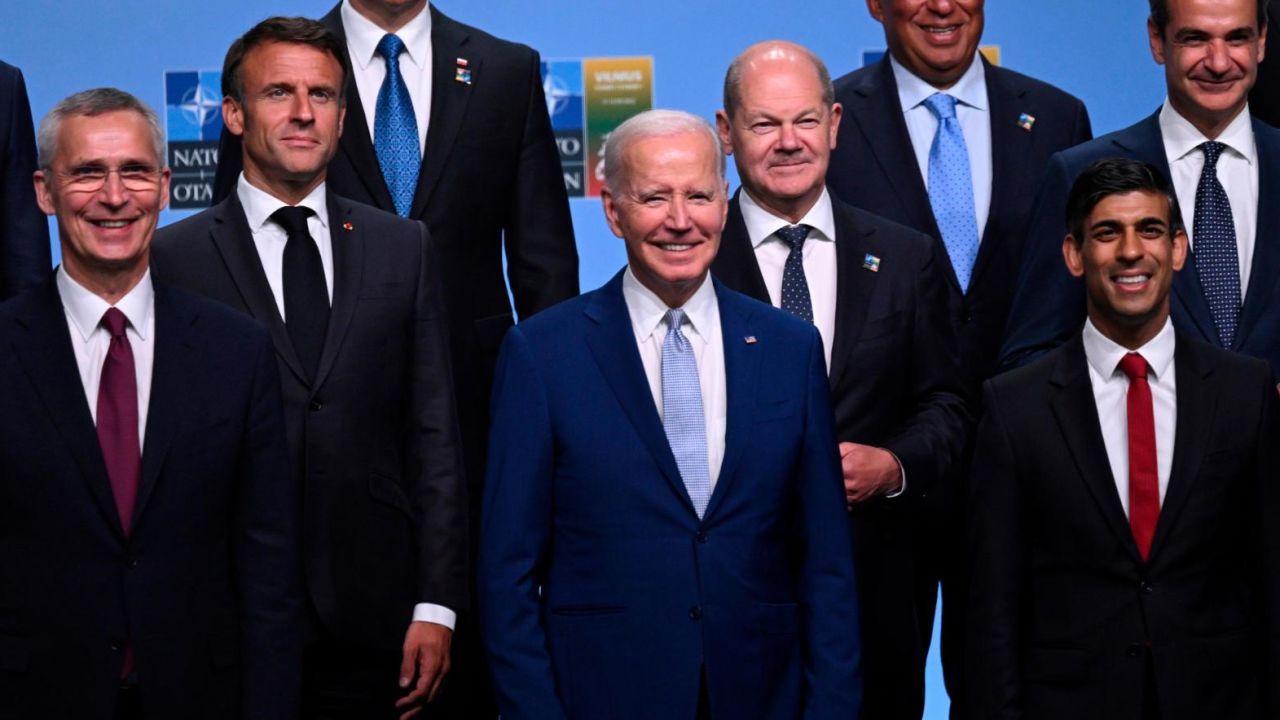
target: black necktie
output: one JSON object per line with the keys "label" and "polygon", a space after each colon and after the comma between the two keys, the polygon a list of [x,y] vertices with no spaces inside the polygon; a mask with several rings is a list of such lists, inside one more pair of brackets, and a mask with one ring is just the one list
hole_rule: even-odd
{"label": "black necktie", "polygon": [[314,381],[325,339],[330,310],[327,286],[318,247],[308,231],[307,220],[313,213],[309,208],[285,206],[272,214],[271,219],[287,231],[287,239],[283,259],[283,284],[285,324],[296,351],[310,380]]}

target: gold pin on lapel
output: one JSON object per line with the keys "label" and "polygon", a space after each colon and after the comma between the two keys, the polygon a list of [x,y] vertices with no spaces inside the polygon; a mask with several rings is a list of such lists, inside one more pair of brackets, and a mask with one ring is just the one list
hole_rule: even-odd
{"label": "gold pin on lapel", "polygon": [[752,345],[757,343],[757,339],[754,335],[750,335],[744,337],[745,344]]}
{"label": "gold pin on lapel", "polygon": [[343,228],[348,231],[350,231],[354,229],[353,223],[347,222],[343,224]]}

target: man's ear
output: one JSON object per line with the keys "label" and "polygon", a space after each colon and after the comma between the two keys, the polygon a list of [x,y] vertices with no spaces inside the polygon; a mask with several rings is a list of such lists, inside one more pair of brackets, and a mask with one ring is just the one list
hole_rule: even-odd
{"label": "man's ear", "polygon": [[1072,234],[1068,234],[1063,240],[1062,249],[1063,258],[1068,270],[1072,276],[1079,278],[1084,276],[1082,245],[1083,241],[1077,242]]}
{"label": "man's ear", "polygon": [[242,106],[234,99],[229,96],[223,97],[222,108],[222,113],[224,125],[228,131],[237,136],[242,136],[244,132],[244,114]]}

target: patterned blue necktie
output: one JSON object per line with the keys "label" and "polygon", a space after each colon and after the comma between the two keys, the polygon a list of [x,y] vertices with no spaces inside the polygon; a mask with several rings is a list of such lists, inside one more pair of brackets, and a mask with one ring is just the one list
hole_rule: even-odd
{"label": "patterned blue necktie", "polygon": [[933,213],[961,289],[966,292],[977,255],[979,242],[969,158],[962,130],[956,116],[956,98],[943,93],[935,93],[925,100],[925,104],[938,120],[938,127],[930,149],[928,172],[928,193]]}
{"label": "patterned blue necktie", "polygon": [[421,163],[421,157],[415,113],[409,93],[400,71],[399,56],[405,49],[403,42],[394,34],[386,34],[378,44],[377,51],[385,60],[386,73],[377,98],[374,134],[377,159],[397,212],[401,217],[407,217],[411,209]]}
{"label": "patterned blue necktie", "polygon": [[708,449],[698,369],[692,346],[681,330],[686,315],[682,309],[669,309],[665,319],[668,329],[664,342],[661,369],[662,375],[663,421],[665,432],[686,488],[699,518],[703,517],[710,495]]}
{"label": "patterned blue necktie", "polygon": [[810,293],[803,267],[803,246],[810,230],[809,225],[794,225],[779,229],[775,234],[789,246],[790,251],[785,262],[782,283],[780,308],[812,323],[813,319]]}
{"label": "patterned blue necktie", "polygon": [[1221,347],[1230,348],[1234,341],[1241,301],[1241,287],[1235,229],[1232,213],[1227,195],[1216,174],[1216,164],[1225,145],[1218,142],[1210,141],[1199,145],[1204,157],[1204,165],[1196,192],[1193,225],[1194,256],[1202,290],[1209,306]]}

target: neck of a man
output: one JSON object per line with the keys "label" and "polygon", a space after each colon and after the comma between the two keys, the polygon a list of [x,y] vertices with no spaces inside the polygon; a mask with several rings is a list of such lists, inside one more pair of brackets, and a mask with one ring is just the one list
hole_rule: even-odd
{"label": "neck of a man", "polygon": [[1164,327],[1169,316],[1168,302],[1166,298],[1163,307],[1158,309],[1148,317],[1127,322],[1119,321],[1099,311],[1090,302],[1088,310],[1088,317],[1097,330],[1105,337],[1117,344],[1131,351],[1136,351],[1157,336]]}
{"label": "neck of a man", "polygon": [[795,225],[810,212],[819,199],[825,186],[821,185],[798,198],[783,198],[771,197],[743,186],[743,191],[747,193],[756,204],[774,216],[787,220],[790,224]]}
{"label": "neck of a man", "polygon": [[67,260],[68,256],[64,245],[62,269],[72,280],[110,305],[114,306],[138,284],[146,273],[149,255],[144,255],[143,259],[127,268],[100,268],[82,267],[77,262]]}
{"label": "neck of a man", "polygon": [[405,4],[384,3],[377,0],[346,0],[354,10],[375,24],[385,32],[393,33],[399,30],[425,10],[427,5],[427,0],[419,0]]}
{"label": "neck of a man", "polygon": [[1242,103],[1238,106],[1227,111],[1219,113],[1212,113],[1196,108],[1188,108],[1180,107],[1180,102],[1170,96],[1170,105],[1178,115],[1187,121],[1209,140],[1216,140],[1239,115],[1247,107],[1247,103]]}
{"label": "neck of a man", "polygon": [[245,180],[254,187],[291,206],[297,205],[325,181],[326,172],[322,171],[314,177],[292,181],[285,179],[269,180],[245,159],[244,171]]}

